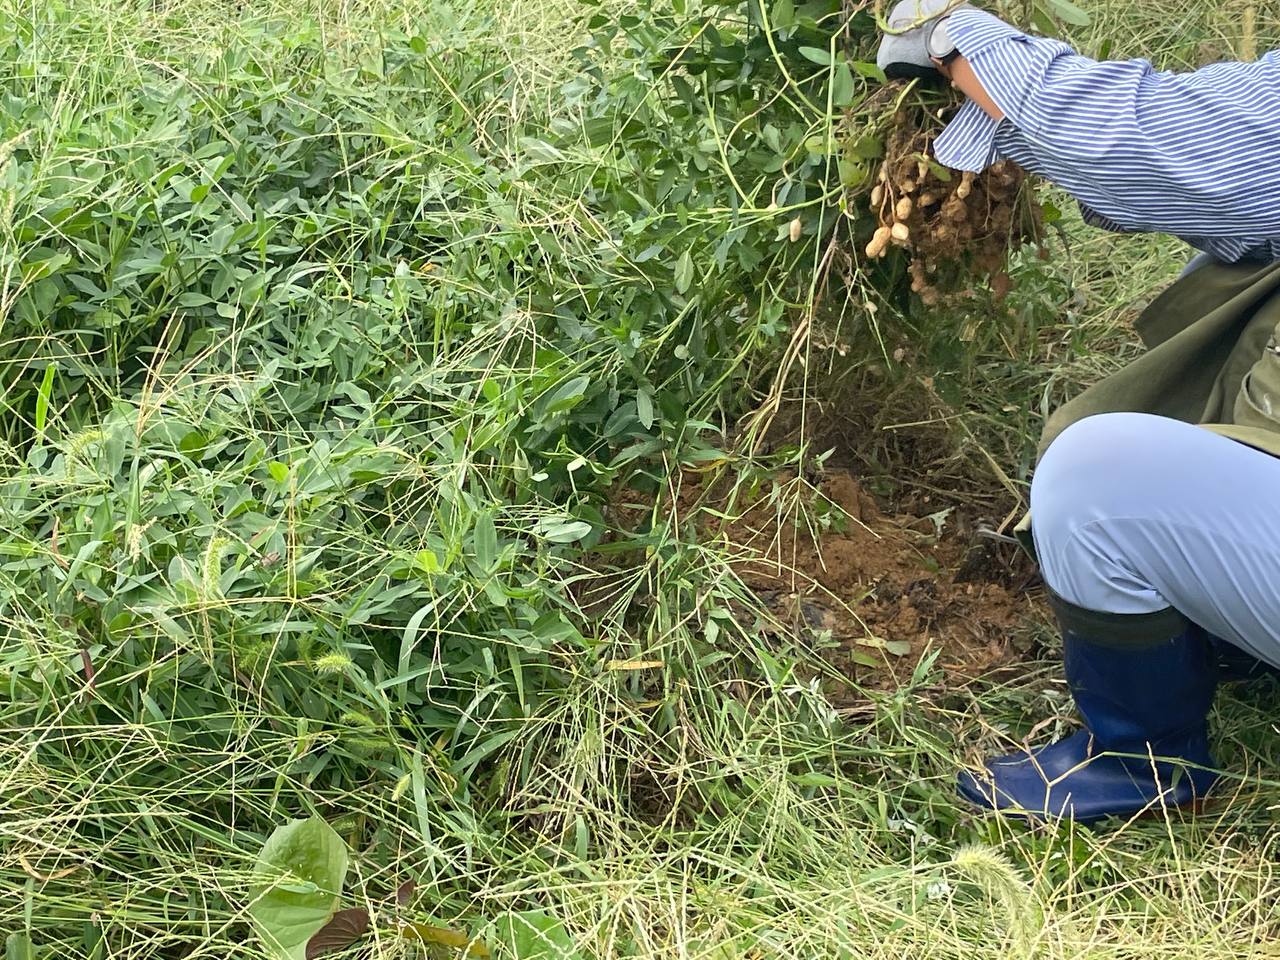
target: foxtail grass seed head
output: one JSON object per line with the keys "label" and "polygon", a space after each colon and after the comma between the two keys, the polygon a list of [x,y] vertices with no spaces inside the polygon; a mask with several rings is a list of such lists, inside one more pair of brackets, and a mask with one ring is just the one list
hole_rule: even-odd
{"label": "foxtail grass seed head", "polygon": [[3,173],[13,155],[14,151],[23,144],[33,131],[27,130],[8,140],[0,144],[0,173]]}
{"label": "foxtail grass seed head", "polygon": [[312,668],[317,674],[324,675],[345,674],[353,665],[353,661],[347,656],[338,652],[330,652],[312,661]]}
{"label": "foxtail grass seed head", "polygon": [[1044,926],[1044,913],[1032,890],[1009,860],[999,852],[973,843],[957,850],[952,861],[953,865],[965,878],[978,887],[991,899],[1001,906],[1006,917],[1006,929],[1014,956],[1029,958],[1034,955],[1035,944]]}
{"label": "foxtail grass seed head", "polygon": [[206,599],[211,599],[221,596],[221,558],[223,550],[230,542],[227,537],[219,535],[212,538],[206,547],[202,567],[202,586],[203,594]]}
{"label": "foxtail grass seed head", "polygon": [[156,522],[158,518],[151,518],[144,524],[131,523],[126,534],[126,549],[131,560],[135,562],[141,558],[143,546],[143,538],[147,530]]}
{"label": "foxtail grass seed head", "polygon": [[67,439],[63,446],[65,475],[69,480],[74,479],[78,468],[84,461],[84,454],[90,446],[103,440],[105,436],[103,430],[94,428],[81,431]]}
{"label": "foxtail grass seed head", "polygon": [[398,802],[407,792],[412,783],[412,774],[404,774],[399,778],[394,787],[391,794],[391,798],[393,802]]}

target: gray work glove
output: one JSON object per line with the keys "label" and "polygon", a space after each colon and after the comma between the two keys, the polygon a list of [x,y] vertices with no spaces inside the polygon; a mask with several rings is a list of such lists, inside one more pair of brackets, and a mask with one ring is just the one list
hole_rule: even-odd
{"label": "gray work glove", "polygon": [[887,23],[889,30],[904,32],[886,33],[882,38],[877,55],[877,64],[889,78],[933,77],[938,75],[937,66],[930,57],[927,47],[929,34],[939,17],[970,5],[957,0],[900,0],[890,12]]}

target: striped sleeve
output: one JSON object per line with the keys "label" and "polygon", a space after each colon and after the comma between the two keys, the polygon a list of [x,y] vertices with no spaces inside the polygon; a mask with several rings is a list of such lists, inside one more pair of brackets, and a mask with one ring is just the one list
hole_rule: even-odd
{"label": "striped sleeve", "polygon": [[1255,63],[1217,64],[1189,74],[1158,72],[1147,61],[1099,62],[1078,55],[1060,41],[1030,37],[985,12],[963,8],[951,16],[950,35],[1006,118],[998,124],[971,102],[965,105],[934,144],[938,161],[960,169],[980,170],[996,159],[1008,158],[1072,193],[1094,222],[1117,230],[1170,232],[1224,260],[1280,258],[1280,155],[1273,147],[1280,139],[1280,54],[1270,54]]}

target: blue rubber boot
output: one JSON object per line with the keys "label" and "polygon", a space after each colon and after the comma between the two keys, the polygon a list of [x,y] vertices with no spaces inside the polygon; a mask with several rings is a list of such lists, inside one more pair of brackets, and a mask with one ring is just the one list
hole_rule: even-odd
{"label": "blue rubber boot", "polygon": [[1210,642],[1216,655],[1219,681],[1225,683],[1254,681],[1266,677],[1280,677],[1280,669],[1256,658],[1252,654],[1216,637],[1210,637]]}
{"label": "blue rubber boot", "polygon": [[1053,597],[1053,606],[1063,631],[1065,675],[1086,728],[1055,744],[987,761],[985,775],[960,774],[960,795],[979,807],[1036,820],[1065,818],[1088,824],[1109,817],[1130,817],[1141,812],[1196,805],[1218,779],[1207,741],[1207,717],[1217,684],[1216,657],[1204,632],[1172,609],[1144,615],[1113,615],[1084,610]]}

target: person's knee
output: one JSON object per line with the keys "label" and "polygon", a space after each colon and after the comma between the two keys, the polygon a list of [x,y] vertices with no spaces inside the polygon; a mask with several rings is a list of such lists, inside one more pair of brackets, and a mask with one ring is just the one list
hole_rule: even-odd
{"label": "person's knee", "polygon": [[[1140,414],[1108,414],[1085,419],[1062,433],[1046,452],[1034,478],[1031,493],[1032,531],[1045,582],[1058,596],[1080,607],[1115,613],[1148,613],[1171,605],[1222,636],[1226,623],[1211,593],[1239,594],[1238,581],[1260,582],[1257,560],[1229,562],[1225,556],[1258,556],[1259,505],[1273,496],[1275,462],[1265,455],[1194,425],[1172,419]],[[1244,632],[1227,629],[1225,636]]]}
{"label": "person's knee", "polygon": [[1150,486],[1167,470],[1172,469],[1166,433],[1171,420],[1133,412],[1095,415],[1076,422],[1057,437],[1046,452],[1033,477],[1030,501],[1037,551],[1056,550],[1089,525],[1142,511],[1145,507]]}

